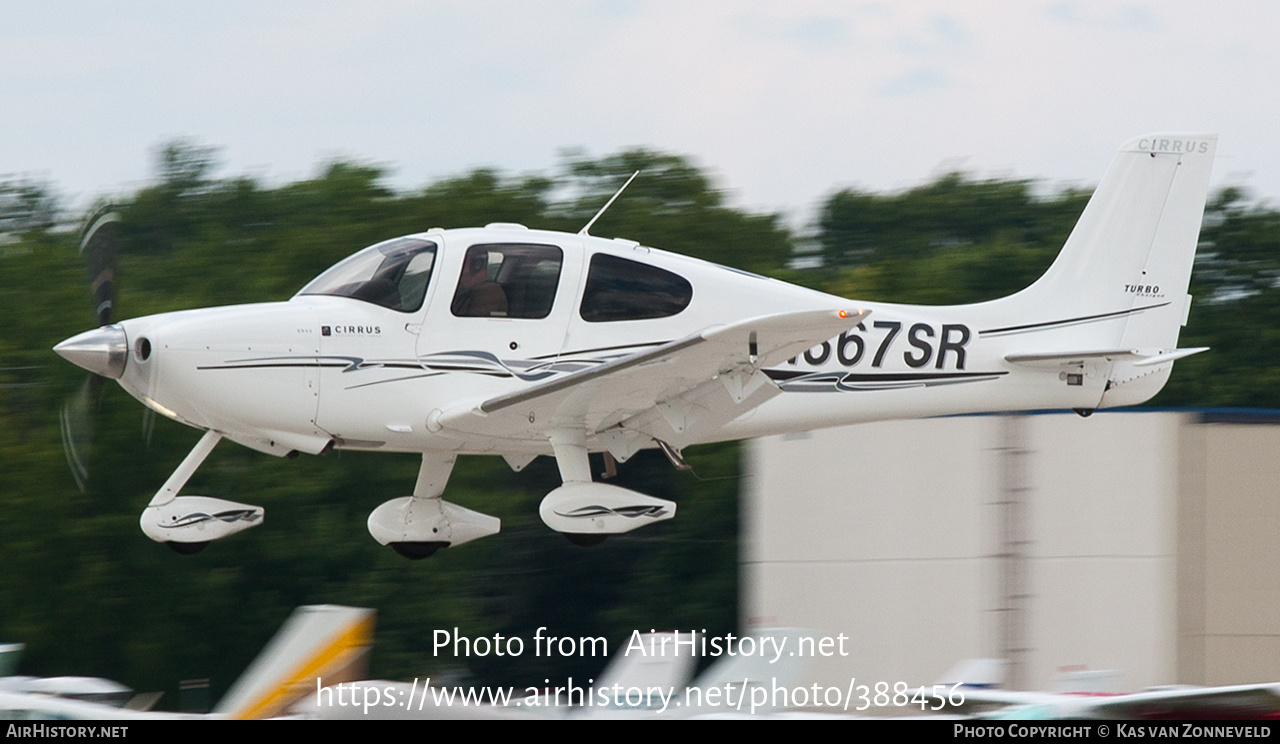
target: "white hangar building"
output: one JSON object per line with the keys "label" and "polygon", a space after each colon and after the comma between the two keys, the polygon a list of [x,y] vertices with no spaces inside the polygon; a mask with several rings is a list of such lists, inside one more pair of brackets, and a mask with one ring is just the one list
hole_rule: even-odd
{"label": "white hangar building", "polygon": [[1280,681],[1280,416],[1249,412],[1140,411],[1099,412],[1086,420],[1073,414],[957,417],[867,424],[757,440],[748,445],[742,537],[742,617],[748,627],[785,626],[812,628],[819,636],[846,636],[847,655],[817,659],[811,681],[844,688],[849,680],[930,685],[950,666],[965,658],[1009,658],[1008,687],[1046,690],[1064,670],[1118,670],[1117,690],[1178,683],[1215,685]]}

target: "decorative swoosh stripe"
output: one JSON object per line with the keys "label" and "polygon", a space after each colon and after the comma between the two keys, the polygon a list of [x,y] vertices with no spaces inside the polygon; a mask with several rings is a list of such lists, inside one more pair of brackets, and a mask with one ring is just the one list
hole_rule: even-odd
{"label": "decorative swoosh stripe", "polygon": [[527,359],[503,359],[489,352],[477,350],[458,350],[428,354],[415,359],[372,360],[354,356],[326,355],[264,357],[226,360],[223,364],[199,366],[199,370],[223,370],[281,368],[340,368],[344,374],[375,369],[427,370],[427,374],[410,375],[352,385],[345,389],[423,378],[451,372],[461,372],[506,378],[516,378],[526,382],[537,382],[556,376],[566,375],[606,364],[628,356],[636,351],[662,345],[663,342],[645,342],[540,356]]}
{"label": "decorative swoosh stripe", "polygon": [[656,505],[641,505],[621,507],[615,509],[600,505],[590,505],[577,508],[567,513],[556,511],[555,515],[567,518],[591,518],[611,514],[629,518],[649,517],[656,518],[663,516],[667,513],[664,507]]}
{"label": "decorative swoosh stripe", "polygon": [[[554,358],[502,359],[492,353],[476,350],[462,350],[424,355],[416,360],[369,360],[353,356],[315,356],[265,357],[229,360],[221,365],[201,366],[201,370],[319,367],[324,368],[340,368],[344,374],[377,369],[415,370],[421,373],[359,383],[345,388],[350,389],[430,377],[457,372],[536,382],[615,362],[630,356],[626,353],[598,354],[602,352],[655,346],[647,343],[591,350],[598,355],[573,358],[563,355]],[[782,390],[792,392],[844,392],[926,387],[994,379],[1008,372],[946,372],[860,373],[836,371],[807,372],[775,369],[764,371]],[[1080,321],[1071,320],[993,330],[982,333],[1016,332]],[[1113,313],[1095,317],[1100,319],[1119,315]]]}
{"label": "decorative swoosh stripe", "polygon": [[892,373],[860,373],[833,371],[805,373],[786,370],[764,370],[766,374],[785,392],[856,392],[928,387],[986,381],[996,379],[1009,373],[1005,371],[985,372]]}
{"label": "decorative swoosh stripe", "polygon": [[980,336],[991,336],[1021,333],[1080,324],[1104,321],[1119,318],[1149,310],[1164,307],[1172,303],[1166,302],[1159,304],[1106,313],[1052,321],[984,330],[978,332]]}
{"label": "decorative swoosh stripe", "polygon": [[554,359],[547,361],[521,360],[504,360],[491,353],[482,351],[456,351],[431,354],[420,358],[421,365],[430,369],[453,371],[464,371],[508,377],[515,377],[527,382],[537,382],[559,374],[565,374],[606,363],[609,358],[563,359]]}
{"label": "decorative swoosh stripe", "polygon": [[201,370],[251,369],[258,368],[293,368],[302,367],[341,368],[346,373],[375,368],[421,369],[422,365],[416,360],[385,360],[369,361],[361,357],[347,356],[312,356],[269,357],[229,360],[220,365],[211,365],[196,367]]}
{"label": "decorative swoosh stripe", "polygon": [[256,509],[237,509],[210,514],[202,512],[194,512],[159,526],[165,529],[174,529],[183,528],[215,520],[230,523],[240,521],[255,522],[260,518],[260,512]]}
{"label": "decorative swoosh stripe", "polygon": [[659,341],[601,347],[563,352],[559,352],[552,354],[541,355],[531,358],[537,360],[570,357],[580,354],[597,354],[601,352],[628,350],[628,352],[663,345],[670,340]]}
{"label": "decorative swoosh stripe", "polygon": [[269,356],[227,360],[222,364],[198,366],[200,370],[285,369],[307,368],[342,369],[343,374],[375,369],[426,370],[426,374],[413,374],[349,385],[346,389],[362,388],[380,384],[401,382],[449,373],[466,373],[519,379],[531,384],[558,375],[566,375],[621,359],[633,351],[660,345],[660,342],[646,342],[534,357],[530,359],[502,359],[490,352],[465,350],[430,353],[417,359],[369,360],[356,356]]}
{"label": "decorative swoosh stripe", "polygon": [[359,384],[347,386],[343,389],[350,390],[371,386],[399,382],[410,380],[441,376],[445,372],[426,372],[421,374],[409,375],[380,380],[376,380]]}

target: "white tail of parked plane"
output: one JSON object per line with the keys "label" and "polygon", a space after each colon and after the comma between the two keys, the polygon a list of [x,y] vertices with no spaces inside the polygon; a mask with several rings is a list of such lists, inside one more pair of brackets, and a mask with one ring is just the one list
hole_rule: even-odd
{"label": "white tail of parked plane", "polygon": [[330,605],[300,606],[220,701],[213,713],[218,717],[238,719],[258,719],[282,715],[290,705],[321,687],[363,678],[367,674],[368,653],[372,646],[375,611],[368,609]]}
{"label": "white tail of parked plane", "polygon": [[[0,718],[53,718],[67,720],[137,720],[183,718],[258,719],[283,715],[289,706],[321,687],[366,677],[376,611],[370,609],[328,605],[297,607],[282,627],[231,688],[212,713],[207,715],[152,711],[145,707],[135,709],[136,700],[123,707],[93,700],[104,696],[86,697],[85,692],[110,691],[115,697],[131,691],[119,683],[93,678],[66,678],[47,680],[21,678],[8,685],[0,684]],[[0,653],[20,651],[20,644],[0,645]]]}

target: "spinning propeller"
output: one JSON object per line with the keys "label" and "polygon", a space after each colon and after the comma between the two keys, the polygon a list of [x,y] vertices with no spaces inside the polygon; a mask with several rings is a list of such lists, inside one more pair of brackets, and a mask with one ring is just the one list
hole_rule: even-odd
{"label": "spinning propeller", "polygon": [[[91,295],[99,328],[79,335],[57,345],[54,350],[66,359],[91,372],[74,396],[65,402],[60,412],[60,425],[65,455],[78,488],[84,493],[87,489],[94,424],[94,412],[106,379],[118,379],[123,373],[127,358],[127,344],[123,330],[112,324],[115,295],[116,261],[121,240],[121,216],[108,205],[97,208],[87,220],[79,251],[88,269]],[[149,430],[153,420],[145,420],[143,430]]]}

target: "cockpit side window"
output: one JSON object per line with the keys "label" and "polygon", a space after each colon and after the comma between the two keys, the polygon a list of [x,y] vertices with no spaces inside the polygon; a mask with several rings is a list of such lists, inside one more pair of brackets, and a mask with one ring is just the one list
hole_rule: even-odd
{"label": "cockpit side window", "polygon": [[401,312],[415,312],[421,309],[434,265],[437,247],[434,242],[415,238],[398,238],[369,247],[335,265],[303,288],[298,295],[327,295],[353,298]]}
{"label": "cockpit side window", "polygon": [[563,251],[557,246],[529,244],[488,244],[471,246],[465,254],[463,268],[451,307],[452,314],[458,317],[499,317],[529,319],[545,318],[551,313],[563,261]]}
{"label": "cockpit side window", "polygon": [[643,263],[598,252],[592,256],[579,314],[586,322],[604,322],[661,318],[677,315],[691,303],[693,288],[689,281],[675,273]]}

